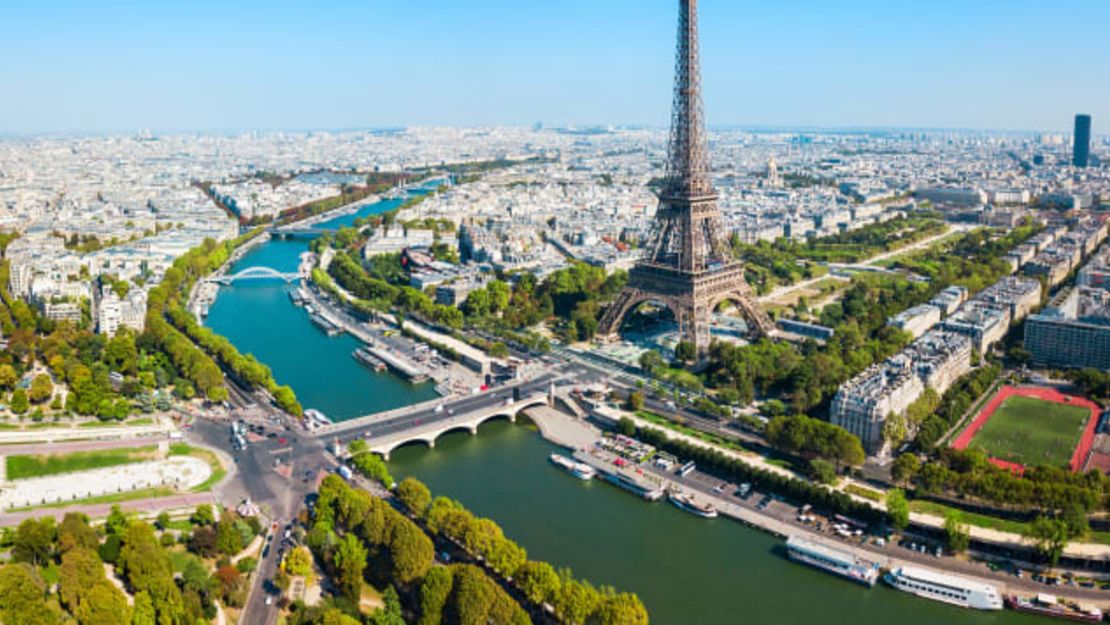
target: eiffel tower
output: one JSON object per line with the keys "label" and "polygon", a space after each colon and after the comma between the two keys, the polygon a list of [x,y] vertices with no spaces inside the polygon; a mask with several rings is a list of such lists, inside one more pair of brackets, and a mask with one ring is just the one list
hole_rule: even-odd
{"label": "eiffel tower", "polygon": [[625,315],[643,302],[651,301],[665,304],[675,316],[683,339],[695,344],[699,363],[709,356],[711,313],[722,301],[732,301],[742,313],[752,335],[771,336],[777,332],[774,323],[756,303],[745,280],[742,264],[734,259],[722,229],[716,194],[711,184],[706,134],[701,96],[697,24],[697,0],[680,0],[680,8],[673,106],[666,171],[652,228],[641,258],[630,271],[627,285],[605,312],[599,326],[599,335],[615,339]]}

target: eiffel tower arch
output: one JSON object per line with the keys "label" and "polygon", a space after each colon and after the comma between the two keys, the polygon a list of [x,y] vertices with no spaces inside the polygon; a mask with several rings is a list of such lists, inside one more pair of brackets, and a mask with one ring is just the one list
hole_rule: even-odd
{"label": "eiffel tower arch", "polygon": [[777,331],[773,322],[757,304],[744,277],[743,265],[734,259],[724,234],[709,171],[708,152],[701,96],[697,25],[697,0],[680,0],[674,95],[666,172],[651,230],[641,258],[630,271],[627,285],[605,312],[598,328],[599,335],[611,338],[616,336],[625,315],[641,302],[652,300],[663,302],[674,313],[682,337],[695,345],[700,362],[708,356],[713,309],[722,301],[731,301],[739,307],[751,333],[757,336],[771,336]]}

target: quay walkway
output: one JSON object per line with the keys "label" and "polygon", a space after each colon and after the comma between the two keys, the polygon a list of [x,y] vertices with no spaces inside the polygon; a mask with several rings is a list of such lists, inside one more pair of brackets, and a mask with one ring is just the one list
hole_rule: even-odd
{"label": "quay walkway", "polygon": [[[683,491],[698,501],[712,504],[722,516],[781,538],[796,536],[815,542],[832,545],[861,559],[876,563],[887,570],[904,566],[922,567],[993,585],[1003,594],[1029,595],[1046,591],[1046,586],[1027,578],[1018,578],[1003,572],[992,572],[981,562],[949,557],[938,558],[931,554],[918,553],[892,544],[879,546],[864,538],[843,539],[815,530],[812,525],[798,523],[797,507],[773,498],[765,510],[756,510],[755,505],[766,493],[755,493],[745,501],[735,495],[736,486],[697,471],[687,477],[680,477],[671,470],[664,470],[649,463],[621,469],[597,456],[579,451],[574,454],[575,458],[607,473],[634,471],[633,475],[644,481],[654,482],[666,489]],[[1106,609],[1110,607],[1110,593],[1097,589],[1054,586],[1049,592],[1066,599]],[[972,556],[990,561],[989,556],[972,552]],[[1031,565],[1017,563],[1028,571]]]}
{"label": "quay walkway", "polygon": [[337,309],[322,299],[314,289],[306,287],[305,292],[309,301],[323,317],[362,342],[370,353],[382,361],[394,371],[415,384],[431,378],[441,382],[434,374],[397,350],[385,346],[381,337],[375,335],[365,324],[361,324],[342,311]]}

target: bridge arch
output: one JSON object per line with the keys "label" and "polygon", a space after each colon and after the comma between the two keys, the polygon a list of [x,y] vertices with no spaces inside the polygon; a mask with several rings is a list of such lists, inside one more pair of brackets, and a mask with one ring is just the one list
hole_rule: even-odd
{"label": "bridge arch", "polygon": [[233,274],[226,274],[212,279],[223,284],[230,284],[239,280],[264,279],[279,279],[289,283],[301,278],[302,274],[295,272],[282,272],[267,266],[253,266],[241,270]]}
{"label": "bridge arch", "polygon": [[423,443],[434,450],[436,441],[442,436],[451,432],[462,431],[476,435],[480,426],[485,423],[497,419],[506,419],[515,423],[519,414],[528,408],[547,404],[547,397],[543,393],[516,402],[510,406],[502,406],[486,414],[481,414],[469,419],[451,422],[437,429],[415,433],[411,436],[405,437],[375,445],[371,443],[371,451],[380,455],[387,461],[393,451],[405,445],[417,443]]}

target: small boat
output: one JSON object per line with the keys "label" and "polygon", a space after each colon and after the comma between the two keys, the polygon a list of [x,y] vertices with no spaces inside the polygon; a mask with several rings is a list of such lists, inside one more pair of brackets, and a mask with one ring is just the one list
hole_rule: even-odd
{"label": "small boat", "polygon": [[596,474],[596,469],[587,464],[575,461],[560,454],[553,453],[548,457],[552,463],[562,468],[575,477],[582,480],[591,480]]}
{"label": "small boat", "polygon": [[718,517],[718,512],[716,508],[710,504],[698,504],[690,495],[677,491],[672,491],[668,493],[668,500],[677,507],[700,517],[710,519]]}
{"label": "small boat", "polygon": [[1061,603],[1055,595],[1039,593],[1033,597],[1025,598],[1014,595],[1006,595],[1005,600],[1006,606],[1016,611],[1025,612],[1050,617],[1080,622],[1102,622],[1104,613],[1099,608],[1071,603]]}
{"label": "small boat", "polygon": [[320,411],[316,409],[306,409],[304,412],[305,417],[320,425],[329,425],[333,422],[329,418]]}

